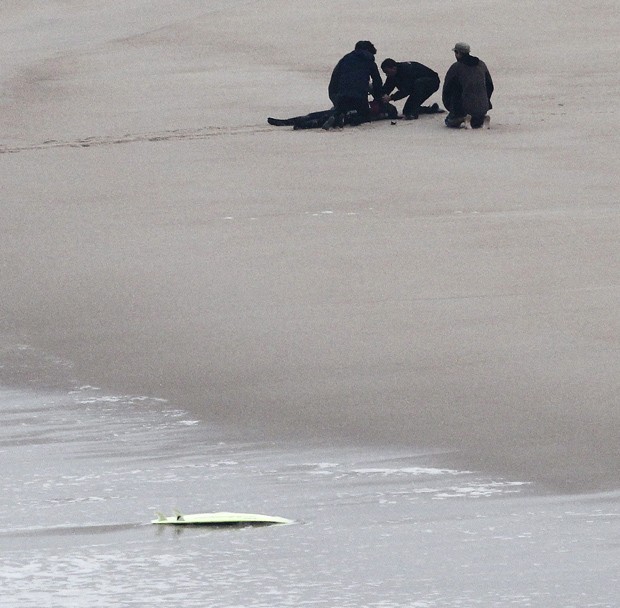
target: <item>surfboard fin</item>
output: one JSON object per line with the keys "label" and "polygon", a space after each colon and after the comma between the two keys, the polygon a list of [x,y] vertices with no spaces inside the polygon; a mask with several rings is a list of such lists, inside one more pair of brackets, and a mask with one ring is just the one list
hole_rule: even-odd
{"label": "surfboard fin", "polygon": [[162,512],[158,511],[157,510],[156,514],[158,518],[158,521],[166,521],[167,519],[167,518]]}
{"label": "surfboard fin", "polygon": [[182,513],[177,509],[175,507],[174,511],[177,521],[184,521],[184,517]]}

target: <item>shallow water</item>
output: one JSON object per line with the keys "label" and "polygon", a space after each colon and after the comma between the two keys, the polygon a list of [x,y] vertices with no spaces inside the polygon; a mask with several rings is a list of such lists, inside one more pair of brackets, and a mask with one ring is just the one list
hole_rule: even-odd
{"label": "shallow water", "polygon": [[[109,395],[91,386],[46,394],[9,390],[0,394],[0,450],[3,466],[0,499],[0,576],[4,606],[220,606],[224,607],[323,606],[457,607],[472,606],[616,606],[620,559],[620,495],[548,496],[526,480],[506,480],[478,473],[442,468],[442,453],[433,454],[320,445],[267,444],[243,440],[234,429],[218,429],[190,418],[181,410],[153,397]],[[168,528],[149,524],[158,509],[170,515],[175,507],[187,512],[227,510],[264,513],[292,518],[296,524],[255,528]]]}

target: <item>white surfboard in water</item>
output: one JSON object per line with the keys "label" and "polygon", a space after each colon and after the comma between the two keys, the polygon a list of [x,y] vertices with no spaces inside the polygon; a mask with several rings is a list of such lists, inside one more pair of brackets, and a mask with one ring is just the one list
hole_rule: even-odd
{"label": "white surfboard in water", "polygon": [[161,513],[158,513],[158,519],[152,520],[152,524],[184,525],[257,525],[280,524],[292,524],[293,520],[277,516],[272,516],[259,514],[227,512],[219,512],[192,514],[183,514],[175,510],[175,515],[168,517]]}

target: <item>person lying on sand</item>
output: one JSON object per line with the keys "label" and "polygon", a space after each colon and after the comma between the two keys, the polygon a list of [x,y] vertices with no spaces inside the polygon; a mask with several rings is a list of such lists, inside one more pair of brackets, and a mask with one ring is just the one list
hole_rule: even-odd
{"label": "person lying on sand", "polygon": [[[343,124],[356,126],[364,122],[388,119],[396,119],[398,116],[398,110],[394,105],[375,100],[369,103],[370,114],[361,117],[356,110],[352,110],[344,114],[343,119]],[[285,119],[280,119],[269,117],[267,120],[269,124],[276,126],[293,126],[293,130],[318,128],[323,126],[327,120],[335,114],[335,107],[331,109]]]}

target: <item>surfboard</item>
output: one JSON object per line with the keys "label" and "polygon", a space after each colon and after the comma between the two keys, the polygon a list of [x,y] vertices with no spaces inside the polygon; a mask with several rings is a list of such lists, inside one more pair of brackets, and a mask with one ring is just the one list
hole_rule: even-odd
{"label": "surfboard", "polygon": [[221,512],[190,514],[184,514],[175,510],[175,515],[168,517],[161,513],[157,513],[158,518],[151,521],[152,524],[173,525],[209,525],[213,526],[234,525],[257,525],[288,524],[295,523],[291,520],[283,517],[249,513]]}

